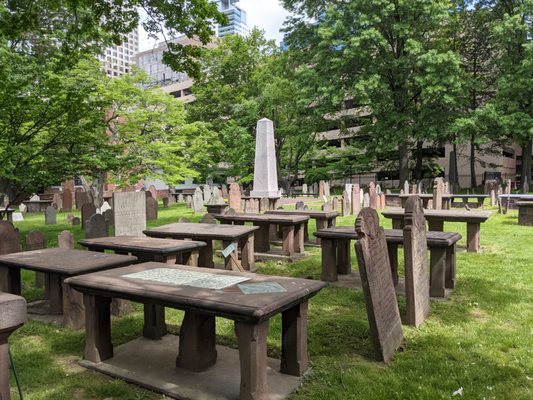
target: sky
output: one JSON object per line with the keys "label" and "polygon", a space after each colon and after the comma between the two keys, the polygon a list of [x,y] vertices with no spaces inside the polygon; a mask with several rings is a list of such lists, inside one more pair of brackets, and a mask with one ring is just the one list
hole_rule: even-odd
{"label": "sky", "polygon": [[[250,28],[256,26],[265,31],[267,39],[275,39],[278,44],[283,38],[283,34],[279,31],[282,26],[284,21],[289,14],[281,5],[278,0],[241,0],[238,4],[247,14],[247,23]],[[146,33],[140,26],[139,31],[139,51],[151,50],[158,41],[148,38]]]}

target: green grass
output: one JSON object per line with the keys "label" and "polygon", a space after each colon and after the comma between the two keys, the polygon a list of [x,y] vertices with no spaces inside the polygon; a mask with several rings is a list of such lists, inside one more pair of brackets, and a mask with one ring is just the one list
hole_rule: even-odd
{"label": "green grass", "polygon": [[[362,291],[327,287],[310,301],[308,334],[309,354],[312,371],[299,390],[290,399],[450,399],[454,391],[462,387],[464,399],[533,399],[533,228],[517,226],[517,213],[512,211],[507,216],[495,214],[481,229],[482,254],[464,252],[465,240],[461,239],[457,260],[457,287],[448,301],[432,302],[430,316],[421,328],[404,327],[406,351],[397,354],[389,365],[372,361],[372,349]],[[11,348],[17,364],[26,399],[161,399],[160,395],[85,370],[76,364],[83,354],[84,332],[33,322],[29,322],[11,336]],[[320,249],[310,248],[311,257],[290,265],[272,262],[259,264],[259,273],[286,275],[318,279],[320,275]],[[44,215],[26,215],[26,221],[16,224],[23,236],[33,229],[40,229],[46,233],[50,246],[56,246],[58,233],[64,229],[72,229],[77,239],[82,237],[82,229],[68,225],[65,214],[58,214],[58,225],[44,226]],[[142,327],[142,310],[137,304],[132,314],[113,321],[113,344],[118,345],[140,335]],[[196,222],[199,218],[182,205],[174,205],[168,209],[160,209],[159,220],[148,225],[154,226],[177,221],[183,215]],[[270,356],[280,357],[281,322],[278,316],[271,321],[268,343]],[[237,347],[231,321],[219,318],[217,322],[217,339],[220,344]],[[34,274],[28,271],[23,274],[25,295],[29,300],[39,297],[43,292],[33,288]],[[182,312],[168,309],[167,322],[177,326],[181,323]],[[459,232],[466,238],[466,224],[446,224],[445,229]],[[340,217],[336,224],[354,226],[354,217]],[[382,218],[383,227],[390,228],[390,220]],[[400,298],[400,308],[404,311],[404,301]]]}

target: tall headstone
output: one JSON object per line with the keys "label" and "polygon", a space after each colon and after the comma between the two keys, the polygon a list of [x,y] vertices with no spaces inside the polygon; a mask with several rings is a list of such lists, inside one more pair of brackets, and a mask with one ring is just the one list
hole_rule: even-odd
{"label": "tall headstone", "polygon": [[374,182],[370,182],[368,187],[369,193],[369,206],[374,209],[377,209],[377,195],[376,188]]}
{"label": "tall headstone", "polygon": [[85,224],[88,219],[94,214],[96,214],[96,208],[93,203],[85,203],[81,208],[81,225],[82,229],[85,229]]}
{"label": "tall headstone", "polygon": [[221,193],[223,198],[227,198],[228,196],[228,188],[226,184],[222,184],[221,187]]}
{"label": "tall headstone", "polygon": [[105,210],[102,214],[108,226],[109,227],[113,227],[114,229],[114,213],[112,209]]}
{"label": "tall headstone", "polygon": [[363,207],[365,208],[370,207],[370,197],[368,193],[364,193],[363,200]]}
{"label": "tall headstone", "polygon": [[450,185],[451,193],[457,193],[459,189],[459,183],[457,169],[457,159],[455,151],[451,151],[449,157],[448,182],[449,180]]}
{"label": "tall headstone", "polygon": [[146,220],[148,221],[157,220],[158,216],[158,205],[157,200],[152,197],[147,197],[146,200]]}
{"label": "tall headstone", "polygon": [[88,203],[88,198],[87,194],[83,189],[79,188],[75,190],[75,201],[76,209],[81,210],[84,204]]}
{"label": "tall headstone", "polygon": [[356,216],[357,216],[361,208],[361,204],[360,189],[359,184],[354,184],[352,188],[352,194],[351,192],[352,198],[351,204],[352,208],[352,214]]}
{"label": "tall headstone", "polygon": [[65,249],[69,250],[70,249],[74,249],[74,238],[73,234],[69,231],[67,230],[63,230],[58,236],[58,247],[61,249]]}
{"label": "tall headstone", "polygon": [[194,213],[204,213],[205,211],[204,206],[204,202],[203,193],[199,186],[195,190],[192,200],[192,206]]}
{"label": "tall headstone", "polygon": [[280,193],[278,187],[277,164],[274,137],[274,126],[271,120],[265,118],[258,121],[256,131],[255,161],[254,168],[254,178],[253,189],[249,196],[259,198],[264,197],[273,198],[280,197]]}
{"label": "tall headstone", "polygon": [[492,207],[496,206],[496,194],[495,189],[491,189],[490,192],[490,206]]}
{"label": "tall headstone", "polygon": [[62,197],[63,211],[66,212],[71,212],[72,210],[72,192],[67,188],[63,189]]}
{"label": "tall headstone", "polygon": [[105,220],[104,216],[101,214],[94,214],[86,221],[85,230],[85,239],[91,239],[105,237],[109,237],[108,225]]}
{"label": "tall headstone", "polygon": [[442,208],[442,199],[444,192],[444,186],[443,179],[439,177],[438,177],[434,179],[433,194],[433,209],[437,210],[441,210]]}
{"label": "tall headstone", "polygon": [[54,193],[53,196],[52,200],[52,204],[56,210],[61,210],[63,209],[63,205],[62,196],[58,193]]}
{"label": "tall headstone", "polygon": [[384,230],[379,225],[379,218],[377,212],[370,208],[364,208],[357,217],[355,226],[359,239],[356,245],[356,251],[365,300],[371,335],[377,359],[386,362],[390,361],[396,351],[403,346],[403,335],[400,315],[391,270]]}
{"label": "tall headstone", "polygon": [[203,196],[204,204],[207,204],[209,201],[212,195],[212,191],[210,186],[208,185],[204,185],[203,188]]}
{"label": "tall headstone", "polygon": [[235,182],[234,182],[230,184],[229,191],[229,207],[237,211],[238,213],[241,209],[241,191],[239,185]]}
{"label": "tall headstone", "polygon": [[403,235],[405,276],[406,308],[406,320],[407,324],[417,327],[423,323],[429,312],[429,284],[426,231],[426,223],[423,209],[422,200],[417,196],[413,196],[408,199],[405,207]]}
{"label": "tall headstone", "polygon": [[345,191],[343,192],[342,201],[342,215],[345,216],[345,217],[350,215],[350,200],[349,195],[347,191]]}
{"label": "tall headstone", "polygon": [[330,192],[330,186],[329,182],[325,182],[324,188],[325,194],[325,196],[330,197],[331,193]]}
{"label": "tall headstone", "polygon": [[308,187],[306,183],[303,183],[302,188],[302,194],[306,195],[308,192]]}
{"label": "tall headstone", "polygon": [[404,181],[403,190],[405,194],[408,194],[409,192],[409,183],[406,179],[406,181]]}
{"label": "tall headstone", "polygon": [[142,192],[113,192],[113,205],[115,232],[115,236],[122,236],[126,235],[135,236],[143,236],[143,232],[146,228],[146,195]]}
{"label": "tall headstone", "polygon": [[339,202],[337,197],[335,197],[337,196],[333,197],[331,204],[332,206],[332,210],[336,211],[339,210]]}
{"label": "tall headstone", "polygon": [[319,197],[323,197],[325,194],[325,182],[321,180],[319,183],[319,191],[318,193]]}
{"label": "tall headstone", "polygon": [[157,201],[158,199],[158,193],[156,187],[154,185],[150,185],[148,189],[148,190],[151,194],[151,197],[155,200]]}
{"label": "tall headstone", "polygon": [[[15,253],[20,252],[21,250],[19,234],[11,222],[5,221],[0,221],[0,255]],[[0,292],[7,291],[7,269],[0,267]]]}
{"label": "tall headstone", "polygon": [[55,225],[56,223],[56,213],[57,213],[56,209],[52,206],[48,206],[46,209],[45,214],[45,224],[48,225]]}

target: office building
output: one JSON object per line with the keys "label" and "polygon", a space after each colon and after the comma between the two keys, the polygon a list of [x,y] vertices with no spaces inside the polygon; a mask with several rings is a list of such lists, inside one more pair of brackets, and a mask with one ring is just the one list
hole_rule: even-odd
{"label": "office building", "polygon": [[134,56],[138,53],[139,47],[139,37],[137,29],[124,36],[124,41],[119,45],[109,47],[105,49],[104,53],[97,58],[101,61],[103,70],[105,71],[108,76],[115,77],[120,76],[131,71],[131,67],[134,63]]}
{"label": "office building", "polygon": [[218,9],[228,17],[229,24],[224,26],[217,26],[217,37],[223,37],[226,35],[232,34],[244,36],[249,33],[249,29],[247,25],[246,16],[246,12],[235,4],[239,1],[237,0],[217,0]]}

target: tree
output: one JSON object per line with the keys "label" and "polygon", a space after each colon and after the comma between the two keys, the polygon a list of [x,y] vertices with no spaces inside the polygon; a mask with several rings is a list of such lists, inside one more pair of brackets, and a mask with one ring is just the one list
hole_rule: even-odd
{"label": "tree", "polygon": [[302,62],[309,67],[305,74],[312,75],[308,81],[315,89],[315,104],[339,110],[347,99],[352,99],[357,107],[371,107],[375,122],[361,129],[361,135],[370,134],[373,140],[366,150],[378,154],[397,148],[401,183],[409,178],[409,149],[415,141],[434,140],[446,134],[446,128],[453,119],[453,111],[461,91],[460,66],[458,54],[450,50],[443,28],[449,23],[450,16],[448,2],[436,0],[408,0],[400,2],[391,0],[355,0],[350,2],[334,3],[317,0],[283,0],[285,7],[296,15],[287,25],[289,47],[300,50]]}

